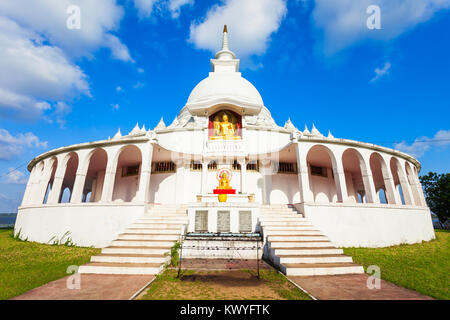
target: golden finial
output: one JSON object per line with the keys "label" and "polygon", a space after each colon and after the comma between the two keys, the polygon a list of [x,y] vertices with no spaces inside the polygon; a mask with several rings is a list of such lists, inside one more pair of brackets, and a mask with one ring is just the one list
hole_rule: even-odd
{"label": "golden finial", "polygon": [[223,32],[227,32],[227,26],[225,23],[224,27]]}

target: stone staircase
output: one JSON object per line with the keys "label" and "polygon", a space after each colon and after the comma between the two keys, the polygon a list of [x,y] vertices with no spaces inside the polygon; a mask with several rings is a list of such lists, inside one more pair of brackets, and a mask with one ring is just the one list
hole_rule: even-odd
{"label": "stone staircase", "polygon": [[176,205],[153,205],[144,216],[138,219],[112,242],[110,246],[103,248],[99,255],[91,257],[91,262],[87,264],[80,266],[79,273],[86,274],[157,274],[163,269],[165,263],[170,261],[170,251],[175,242],[179,240],[182,229],[188,222],[188,217],[185,207]]}
{"label": "stone staircase", "polygon": [[267,252],[269,260],[285,274],[293,276],[305,276],[328,275],[345,274],[364,273],[363,267],[353,263],[352,257],[343,254],[343,250],[334,246],[327,237],[323,234],[292,206],[284,205],[272,205],[268,206],[261,206],[259,221],[264,236],[264,240],[267,246]]}

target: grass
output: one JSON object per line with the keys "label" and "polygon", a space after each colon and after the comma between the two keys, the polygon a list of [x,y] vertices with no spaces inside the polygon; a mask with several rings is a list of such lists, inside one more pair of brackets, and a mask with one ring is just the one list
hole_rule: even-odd
{"label": "grass", "polygon": [[281,300],[285,299],[294,300],[310,300],[309,296],[293,285],[283,276],[274,270],[268,270],[264,269],[260,271],[261,280],[257,280],[253,270],[196,272],[189,270],[183,270],[181,279],[177,279],[177,270],[172,269],[168,269],[158,276],[147,291],[140,299],[145,300],[261,300]]}
{"label": "grass", "polygon": [[382,279],[393,283],[402,287],[408,288],[437,299],[450,299],[450,235],[449,231],[435,230],[436,239],[428,242],[423,242],[419,244],[394,246],[385,248],[344,248],[344,253],[352,256],[355,262],[363,265],[366,270],[369,265],[376,265],[380,267]]}
{"label": "grass", "polygon": [[66,270],[71,265],[75,265],[79,266],[88,262],[91,256],[99,253],[100,249],[88,248],[83,248],[64,245],[50,245],[24,241],[14,238],[12,229],[2,229],[0,232],[0,300],[11,298],[49,282],[63,277],[67,275]]}

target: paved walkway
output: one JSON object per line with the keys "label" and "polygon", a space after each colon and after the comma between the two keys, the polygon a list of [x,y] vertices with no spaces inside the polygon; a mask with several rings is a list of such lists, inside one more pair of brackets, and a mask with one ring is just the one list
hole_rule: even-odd
{"label": "paved walkway", "polygon": [[351,274],[349,275],[317,276],[296,277],[290,276],[288,278],[303,288],[316,298],[320,300],[426,300],[433,299],[417,292],[397,286],[389,282],[381,280],[381,289],[368,289],[366,284],[369,276],[366,274]]}
{"label": "paved walkway", "polygon": [[50,282],[40,287],[31,290],[10,300],[128,300],[138,291],[154,279],[154,275],[111,275],[89,274],[81,274],[80,289],[67,289],[67,282],[68,276],[58,280]]}

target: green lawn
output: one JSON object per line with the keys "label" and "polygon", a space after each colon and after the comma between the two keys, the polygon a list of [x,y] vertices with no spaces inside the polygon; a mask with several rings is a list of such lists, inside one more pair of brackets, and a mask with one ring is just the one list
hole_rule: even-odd
{"label": "green lawn", "polygon": [[183,270],[181,279],[177,279],[177,270],[170,269],[157,276],[157,278],[139,299],[146,300],[247,300],[310,300],[309,296],[289,282],[286,278],[273,269],[262,269],[260,272],[261,280],[258,280],[255,275],[255,271],[244,270],[197,272],[187,270]]}
{"label": "green lawn", "polygon": [[31,242],[17,240],[12,237],[13,229],[0,229],[0,300],[7,299],[21,294],[29,290],[49,282],[63,277],[67,275],[66,271],[68,266],[73,265],[81,265],[87,263],[92,255],[98,254],[100,250],[91,248],[68,247],[61,245],[49,245]]}
{"label": "green lawn", "polygon": [[436,239],[428,242],[423,242],[419,244],[394,246],[385,248],[345,248],[344,253],[352,256],[356,263],[364,265],[365,270],[370,265],[376,265],[380,267],[381,273],[381,278],[385,280],[406,288],[412,289],[423,294],[439,299],[450,299],[450,233],[447,231],[440,231],[436,230]]}

